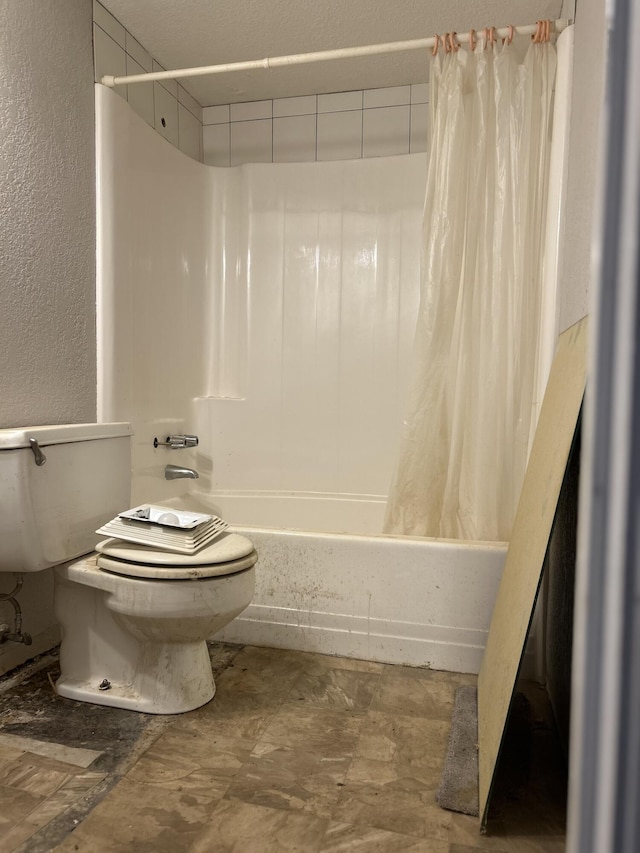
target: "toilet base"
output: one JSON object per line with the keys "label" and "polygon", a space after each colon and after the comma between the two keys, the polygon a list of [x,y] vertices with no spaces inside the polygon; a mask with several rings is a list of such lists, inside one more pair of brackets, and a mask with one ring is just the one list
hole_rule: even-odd
{"label": "toilet base", "polygon": [[[214,698],[215,688],[207,639],[213,636],[247,606],[252,597],[255,583],[253,566],[230,575],[200,579],[162,580],[133,578],[101,570],[95,554],[55,567],[54,605],[62,636],[60,648],[60,677],[56,684],[56,693],[65,698],[153,714],[179,714],[202,706]],[[107,689],[99,689],[105,680]]]}
{"label": "toilet base", "polygon": [[[136,667],[131,668],[117,661],[107,664],[93,677],[75,678],[70,675],[62,675],[55,684],[56,693],[63,697],[80,701],[152,714],[175,714],[189,711],[208,703],[215,695],[215,687],[209,654],[206,642],[173,644],[139,644]],[[103,679],[107,679],[110,688],[101,690],[99,686]],[[145,672],[144,677],[133,678],[135,672]],[[64,642],[60,652],[64,657]]]}

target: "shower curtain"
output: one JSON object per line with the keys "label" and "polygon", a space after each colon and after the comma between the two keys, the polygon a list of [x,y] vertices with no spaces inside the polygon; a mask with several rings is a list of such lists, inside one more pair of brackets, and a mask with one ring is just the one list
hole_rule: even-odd
{"label": "shower curtain", "polygon": [[540,315],[552,96],[557,54],[551,43],[531,44],[521,60],[516,43],[485,47],[480,39],[472,53],[462,49],[432,59],[430,78],[431,136],[424,217],[421,299],[416,332],[413,378],[397,467],[389,495],[384,530],[388,533],[480,540],[508,540],[525,469],[533,419],[533,400]]}

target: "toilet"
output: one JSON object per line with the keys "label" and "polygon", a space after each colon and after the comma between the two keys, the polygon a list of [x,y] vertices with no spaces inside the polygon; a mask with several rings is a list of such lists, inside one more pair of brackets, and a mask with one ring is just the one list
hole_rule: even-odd
{"label": "toilet", "polygon": [[60,674],[55,692],[68,698],[149,713],[172,714],[188,711],[207,703],[216,693],[206,641],[247,607],[253,598],[257,555],[250,540],[227,530],[193,555],[182,555],[112,539],[99,541],[94,531],[130,505],[130,424],[85,424],[0,430],[0,572],[26,573],[54,566],[54,610],[61,629]]}

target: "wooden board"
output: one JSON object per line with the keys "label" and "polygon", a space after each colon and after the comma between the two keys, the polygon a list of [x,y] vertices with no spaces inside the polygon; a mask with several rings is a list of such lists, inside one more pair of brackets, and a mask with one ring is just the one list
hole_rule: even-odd
{"label": "wooden board", "polygon": [[504,570],[492,618],[478,682],[479,811],[481,827],[485,826],[494,777],[513,695],[541,581],[544,561],[585,388],[586,387],[587,317],[561,334],[549,378],[515,518]]}

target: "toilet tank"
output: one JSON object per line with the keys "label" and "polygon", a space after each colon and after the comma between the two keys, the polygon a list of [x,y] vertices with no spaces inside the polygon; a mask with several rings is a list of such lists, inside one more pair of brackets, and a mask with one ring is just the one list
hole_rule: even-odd
{"label": "toilet tank", "polygon": [[[129,507],[131,478],[131,425],[127,423],[103,423],[42,426],[0,430],[0,572],[33,572],[64,562],[91,551],[99,539],[94,530]],[[44,464],[37,464],[38,454],[28,439],[35,439],[45,459]]]}

